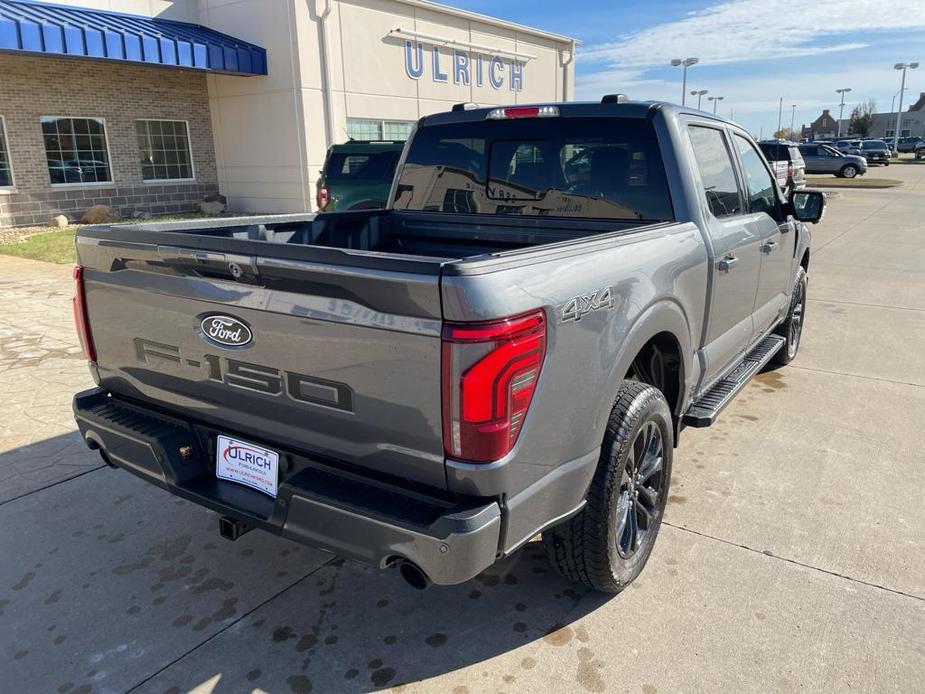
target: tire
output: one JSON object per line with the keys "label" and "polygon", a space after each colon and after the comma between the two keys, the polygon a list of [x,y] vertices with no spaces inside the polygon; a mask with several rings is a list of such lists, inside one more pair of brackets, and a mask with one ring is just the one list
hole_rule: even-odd
{"label": "tire", "polygon": [[845,178],[851,179],[857,176],[858,170],[856,166],[849,164],[841,168],[838,174],[840,177]]}
{"label": "tire", "polygon": [[626,588],[642,571],[655,543],[665,509],[671,473],[674,430],[670,410],[661,390],[637,381],[624,381],[619,390],[609,418],[597,468],[588,492],[586,505],[578,515],[543,533],[543,541],[549,560],[560,573],[571,580],[602,592],[617,593]]}
{"label": "tire", "polygon": [[806,302],[808,283],[808,278],[804,269],[799,267],[791,297],[791,302],[786,319],[775,329],[775,333],[785,338],[786,342],[777,352],[771,360],[772,364],[778,366],[787,365],[795,359],[799,350],[806,311]]}

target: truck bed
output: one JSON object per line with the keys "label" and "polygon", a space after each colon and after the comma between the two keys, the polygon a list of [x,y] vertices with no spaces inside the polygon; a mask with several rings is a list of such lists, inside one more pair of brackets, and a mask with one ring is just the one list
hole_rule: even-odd
{"label": "truck bed", "polygon": [[[142,240],[146,232],[180,234],[209,239],[206,245],[216,250],[242,248],[238,241],[278,244],[289,249],[306,246],[393,255],[422,257],[450,261],[533,246],[579,239],[588,236],[623,231],[640,226],[639,222],[622,222],[610,220],[576,220],[513,216],[509,219],[495,216],[489,221],[482,215],[410,212],[376,210],[317,215],[301,214],[195,220],[184,222],[151,223],[112,228],[106,233],[129,233]],[[216,243],[216,239],[226,239],[229,243]],[[278,254],[278,249],[261,253]]]}
{"label": "truck bed", "polygon": [[[339,458],[354,465],[441,488],[445,486],[440,396],[441,328],[446,317],[441,295],[441,279],[455,262],[482,268],[483,263],[505,263],[503,251],[513,253],[510,263],[532,262],[534,254],[575,253],[575,240],[598,234],[611,238],[621,223],[544,223],[541,219],[484,220],[475,216],[367,211],[324,215],[280,215],[80,229],[77,238],[78,258],[84,272],[91,327],[97,346],[97,380],[103,388],[127,398],[195,413],[203,423],[258,441],[265,431],[273,431],[273,444]],[[229,349],[204,341],[201,322],[216,314],[242,320],[254,336],[251,343]],[[524,258],[516,250],[537,247]]]}

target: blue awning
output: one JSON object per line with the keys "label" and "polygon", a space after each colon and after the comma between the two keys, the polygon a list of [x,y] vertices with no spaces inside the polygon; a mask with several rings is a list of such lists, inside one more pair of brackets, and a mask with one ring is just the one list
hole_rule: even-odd
{"label": "blue awning", "polygon": [[202,26],[188,23],[115,12],[102,11],[23,0],[0,0],[0,52],[24,53],[50,56],[81,57],[182,68],[237,75],[267,75],[266,49]]}

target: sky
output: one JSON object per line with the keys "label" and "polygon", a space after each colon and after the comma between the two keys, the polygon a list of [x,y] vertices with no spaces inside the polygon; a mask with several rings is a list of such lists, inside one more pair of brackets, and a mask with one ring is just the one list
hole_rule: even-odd
{"label": "sky", "polygon": [[604,93],[622,92],[634,99],[681,101],[682,69],[669,66],[672,58],[698,57],[700,62],[688,70],[688,91],[707,89],[702,108],[713,109],[707,96],[722,96],[717,112],[742,124],[757,136],[769,137],[778,126],[779,99],[783,98],[782,126],[789,127],[793,111],[795,128],[813,121],[828,107],[837,118],[840,98],[835,89],[850,87],[852,91],[846,95],[844,117],[858,104],[875,99],[877,112],[889,112],[900,89],[900,73],[892,67],[897,62],[922,62],[922,67],[907,72],[904,109],[925,91],[925,0],[809,0],[803,3],[774,0],[685,1],[671,0],[576,0],[571,3],[547,0],[441,0],[446,4],[580,39],[576,65],[576,99],[597,100]]}

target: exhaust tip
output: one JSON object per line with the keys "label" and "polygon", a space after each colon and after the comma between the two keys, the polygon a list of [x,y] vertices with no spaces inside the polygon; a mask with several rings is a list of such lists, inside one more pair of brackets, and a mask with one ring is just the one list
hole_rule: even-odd
{"label": "exhaust tip", "polygon": [[403,561],[399,566],[400,574],[409,585],[418,590],[423,590],[429,586],[430,582],[425,573],[416,565],[409,561]]}

